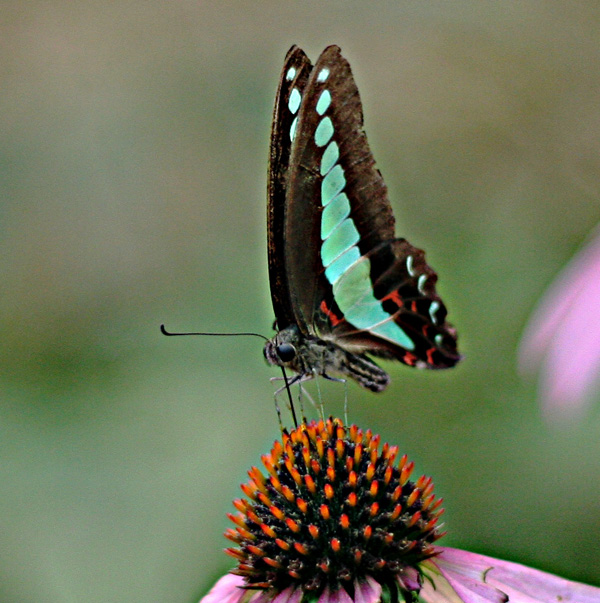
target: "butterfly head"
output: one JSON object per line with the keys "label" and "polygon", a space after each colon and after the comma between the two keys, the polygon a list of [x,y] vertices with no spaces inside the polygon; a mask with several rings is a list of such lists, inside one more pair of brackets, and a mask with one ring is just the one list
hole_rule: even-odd
{"label": "butterfly head", "polygon": [[301,336],[296,326],[292,326],[282,330],[266,343],[263,352],[266,359],[270,364],[287,367],[297,370],[298,353],[298,349],[301,344]]}

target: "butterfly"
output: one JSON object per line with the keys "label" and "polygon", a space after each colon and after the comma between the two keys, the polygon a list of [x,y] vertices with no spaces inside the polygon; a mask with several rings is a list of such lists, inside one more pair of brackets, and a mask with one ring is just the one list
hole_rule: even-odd
{"label": "butterfly", "polygon": [[326,48],[313,66],[301,48],[293,46],[286,56],[277,91],[271,133],[268,184],[268,255],[270,288],[278,333],[263,347],[267,362],[294,370],[296,374],[288,383],[307,380],[319,375],[336,380],[351,378],[370,391],[383,391],[391,379],[370,357],[393,359],[418,368],[440,369],[454,366],[459,360],[456,331],[446,320],[447,311],[435,288],[437,274],[426,264],[424,253],[402,238],[395,238],[395,222],[385,185],[367,143],[359,94],[349,65],[336,45]]}

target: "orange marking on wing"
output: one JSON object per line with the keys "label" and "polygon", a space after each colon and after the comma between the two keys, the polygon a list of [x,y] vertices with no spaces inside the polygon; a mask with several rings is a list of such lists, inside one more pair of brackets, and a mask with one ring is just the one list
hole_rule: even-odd
{"label": "orange marking on wing", "polygon": [[416,313],[417,311],[417,304],[416,300],[411,303],[411,310]]}
{"label": "orange marking on wing", "polygon": [[382,302],[389,300],[393,301],[399,308],[403,307],[404,303],[398,291],[396,290],[393,291],[382,298],[381,299]]}
{"label": "orange marking on wing", "polygon": [[344,320],[335,315],[333,311],[328,308],[324,299],[320,305],[321,311],[327,316],[331,323],[335,327]]}
{"label": "orange marking on wing", "polygon": [[406,352],[403,358],[404,362],[408,365],[413,367],[418,357],[410,352]]}
{"label": "orange marking on wing", "polygon": [[433,359],[433,353],[435,352],[435,348],[429,348],[426,352],[427,359],[430,365],[431,364],[435,364],[435,363]]}

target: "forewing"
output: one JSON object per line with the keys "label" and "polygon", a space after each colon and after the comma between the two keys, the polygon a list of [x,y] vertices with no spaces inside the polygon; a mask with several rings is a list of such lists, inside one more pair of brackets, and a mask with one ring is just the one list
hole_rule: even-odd
{"label": "forewing", "polygon": [[[286,243],[286,269],[294,314],[314,332],[325,327],[315,323],[321,302],[331,293],[331,282],[324,270],[344,251],[353,250],[341,261],[347,261],[362,249],[369,249],[394,236],[394,218],[387,198],[386,187],[374,163],[364,132],[361,103],[348,62],[342,57],[338,46],[329,46],[320,56],[305,87],[292,143],[288,178],[284,235]],[[331,271],[341,266],[338,262]]]}
{"label": "forewing", "polygon": [[271,132],[268,179],[267,225],[268,231],[268,257],[270,288],[277,325],[280,330],[297,321],[290,299],[290,285],[285,266],[286,244],[284,230],[284,225],[286,210],[286,192],[290,158],[291,141],[290,132],[293,123],[297,123],[297,119],[302,93],[306,85],[312,66],[305,53],[298,46],[293,46],[286,55],[276,95]]}

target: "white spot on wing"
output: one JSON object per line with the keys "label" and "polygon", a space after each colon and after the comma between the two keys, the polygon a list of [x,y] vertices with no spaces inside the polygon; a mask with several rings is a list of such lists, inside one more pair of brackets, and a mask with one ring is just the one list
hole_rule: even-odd
{"label": "white spot on wing", "polygon": [[286,80],[289,81],[293,80],[297,72],[295,67],[290,67],[286,75]]}
{"label": "white spot on wing", "polygon": [[292,122],[290,129],[290,140],[293,141],[295,134],[298,119],[297,115]]}
{"label": "white spot on wing", "polygon": [[331,103],[331,96],[330,91],[326,89],[322,91],[322,92],[317,103],[316,108],[317,113],[322,116],[326,112],[329,107]]}
{"label": "white spot on wing", "polygon": [[[436,314],[439,308],[440,308],[440,304],[436,301],[433,301],[430,306],[429,309],[429,313],[431,320],[433,324],[437,324],[437,319]],[[437,340],[438,337],[442,337],[439,335],[435,337],[436,344],[437,342],[439,346],[440,345]]]}
{"label": "white spot on wing", "polygon": [[327,79],[330,73],[329,69],[325,68],[323,68],[319,73],[317,77],[317,81],[320,82],[325,82]]}
{"label": "white spot on wing", "polygon": [[291,92],[289,99],[288,104],[289,109],[292,114],[296,114],[299,108],[301,101],[301,95],[298,89],[294,87]]}

